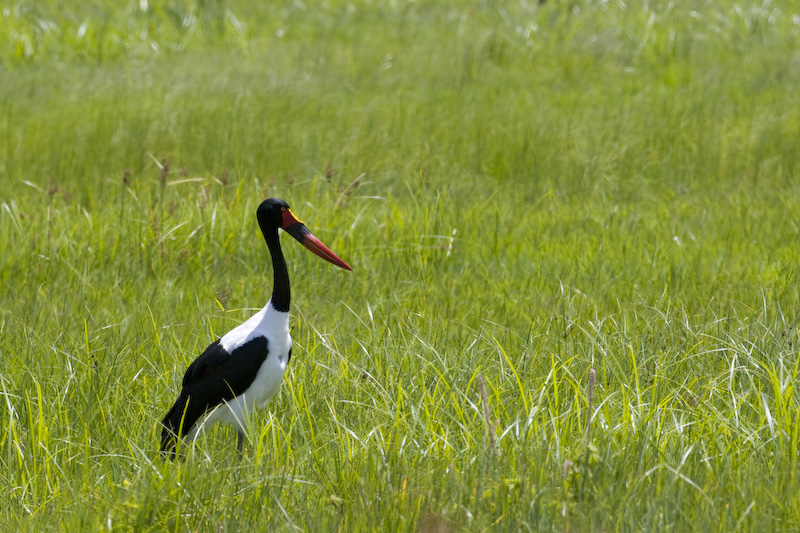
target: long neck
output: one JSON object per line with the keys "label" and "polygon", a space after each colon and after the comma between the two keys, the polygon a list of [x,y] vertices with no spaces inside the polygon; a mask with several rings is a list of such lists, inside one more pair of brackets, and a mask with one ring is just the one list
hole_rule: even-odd
{"label": "long neck", "polygon": [[286,262],[284,258],[280,244],[277,227],[264,232],[264,236],[270,252],[273,266],[274,279],[271,299],[272,305],[277,311],[285,312],[289,312],[290,296],[290,284]]}

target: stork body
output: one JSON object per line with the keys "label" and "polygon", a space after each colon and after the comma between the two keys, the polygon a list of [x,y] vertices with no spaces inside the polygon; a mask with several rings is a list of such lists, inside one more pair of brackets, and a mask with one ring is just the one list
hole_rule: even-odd
{"label": "stork body", "polygon": [[247,417],[255,408],[265,406],[278,391],[291,354],[292,342],[289,331],[289,315],[290,289],[288,272],[279,241],[278,228],[283,229],[317,255],[345,269],[351,268],[329,250],[294,216],[286,203],[277,199],[268,199],[260,205],[257,214],[259,224],[271,254],[274,278],[272,296],[268,302],[260,311],[213,343],[190,365],[184,376],[180,395],[163,420],[161,451],[174,456],[177,438],[194,439],[198,432],[217,423],[232,423],[237,427],[237,452],[241,456]]}

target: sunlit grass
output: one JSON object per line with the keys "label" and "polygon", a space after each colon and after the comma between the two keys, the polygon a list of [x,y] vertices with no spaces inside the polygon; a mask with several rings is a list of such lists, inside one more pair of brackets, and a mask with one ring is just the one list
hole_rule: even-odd
{"label": "sunlit grass", "polygon": [[[769,530],[798,528],[798,282],[800,92],[797,58],[800,12],[788,1],[745,7],[723,2],[651,3],[646,7],[594,2],[516,4],[408,2],[311,7],[212,3],[76,7],[18,2],[0,18],[0,33],[15,45],[0,52],[0,281],[0,402],[3,485],[0,514],[11,529],[258,530],[293,528],[309,530]],[[293,285],[294,354],[280,395],[250,420],[243,462],[236,461],[234,430],[218,427],[199,439],[184,462],[164,462],[157,452],[159,421],[176,395],[183,370],[206,345],[264,305],[271,283],[268,255],[253,215],[260,200],[281,196],[323,241],[354,268],[350,273],[334,269],[289,241],[284,243]],[[589,371],[597,376],[590,410]]]}

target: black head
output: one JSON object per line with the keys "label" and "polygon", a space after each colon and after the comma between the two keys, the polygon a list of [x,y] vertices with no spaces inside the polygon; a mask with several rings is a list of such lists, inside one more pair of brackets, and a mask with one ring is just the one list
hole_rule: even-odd
{"label": "black head", "polygon": [[284,200],[276,198],[271,198],[262,202],[257,209],[257,218],[262,231],[266,232],[266,230],[280,227],[284,227],[283,213],[290,212],[289,206]]}
{"label": "black head", "polygon": [[276,235],[277,228],[281,228],[315,254],[324,259],[346,270],[352,270],[349,266],[332,252],[309,231],[303,223],[294,215],[286,202],[276,198],[270,198],[261,203],[257,211],[257,218],[262,231],[269,244],[270,239],[269,234]]}

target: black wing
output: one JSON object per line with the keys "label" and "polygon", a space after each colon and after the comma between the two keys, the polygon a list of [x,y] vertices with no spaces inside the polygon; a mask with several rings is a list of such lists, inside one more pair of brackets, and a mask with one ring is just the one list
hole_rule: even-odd
{"label": "black wing", "polygon": [[231,400],[245,391],[254,381],[256,374],[268,355],[268,340],[264,337],[256,337],[231,352],[226,351],[218,340],[211,344],[189,367],[184,376],[180,395],[163,420],[162,440],[161,447],[162,452],[174,452],[175,436],[184,437],[203,414],[222,403]]}

